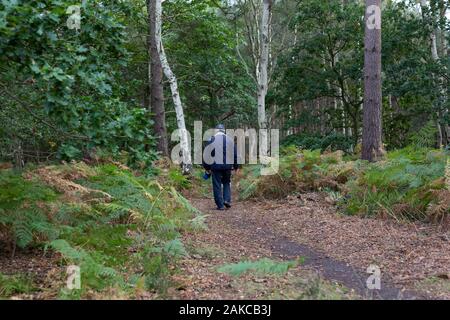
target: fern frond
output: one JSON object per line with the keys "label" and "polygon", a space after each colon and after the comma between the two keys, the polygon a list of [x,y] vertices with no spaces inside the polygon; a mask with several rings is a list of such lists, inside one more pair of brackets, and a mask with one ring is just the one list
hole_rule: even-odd
{"label": "fern frond", "polygon": [[63,257],[69,260],[79,263],[83,260],[87,258],[87,254],[84,250],[80,250],[73,247],[65,240],[59,239],[51,242],[50,242],[49,246],[55,250],[63,255]]}
{"label": "fern frond", "polygon": [[175,258],[179,258],[184,257],[188,255],[184,245],[181,240],[179,238],[169,241],[164,245],[163,250],[164,253]]}
{"label": "fern frond", "polygon": [[170,189],[170,193],[179,205],[180,205],[185,209],[197,215],[202,215],[202,212],[196,208],[184,197],[178,192],[176,191],[174,187],[171,187]]}
{"label": "fern frond", "polygon": [[113,278],[117,276],[117,271],[115,269],[108,267],[103,267],[99,269],[98,275],[105,277],[108,277]]}
{"label": "fern frond", "polygon": [[247,272],[254,272],[260,274],[276,274],[280,275],[286,273],[288,270],[297,266],[303,261],[300,259],[292,261],[282,262],[278,262],[265,258],[260,260],[252,262],[253,261],[245,261],[233,264],[224,265],[218,268],[218,271],[222,273],[227,273],[234,276],[239,276]]}
{"label": "fern frond", "polygon": [[202,215],[197,215],[197,216],[190,220],[190,222],[194,230],[203,231],[208,230],[208,227],[206,223],[206,218],[210,215],[206,215],[200,214]]}
{"label": "fern frond", "polygon": [[434,147],[436,143],[436,135],[438,131],[438,130],[435,123],[431,120],[426,124],[418,131],[412,135],[411,140],[411,144],[415,147],[419,148],[423,148]]}
{"label": "fern frond", "polygon": [[33,235],[30,227],[28,223],[20,220],[14,223],[13,228],[15,235],[16,239],[16,243],[19,247],[23,248],[30,244],[33,240]]}

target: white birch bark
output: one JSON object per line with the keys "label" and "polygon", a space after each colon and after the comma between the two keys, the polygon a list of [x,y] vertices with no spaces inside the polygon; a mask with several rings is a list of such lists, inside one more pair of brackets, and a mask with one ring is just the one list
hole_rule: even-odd
{"label": "white birch bark", "polygon": [[[270,53],[271,31],[271,15],[273,0],[238,0],[237,2],[244,11],[244,20],[248,44],[253,64],[252,64],[254,76],[252,76],[257,86],[256,94],[257,98],[258,125],[260,129],[268,129],[268,120],[266,114],[266,107],[265,99],[267,94],[270,75],[269,76],[270,61],[271,57]],[[238,48],[238,53],[245,66],[245,61],[240,54]]]}
{"label": "white birch bark", "polygon": [[431,41],[431,47],[432,57],[435,61],[439,60],[439,56],[438,52],[437,43],[436,30],[435,30],[431,33],[430,37]]}
{"label": "white birch bark", "polygon": [[158,45],[158,49],[163,71],[170,84],[173,102],[175,107],[178,131],[179,131],[183,173],[187,174],[191,171],[192,163],[188,133],[186,129],[183,107],[179,93],[177,79],[170,66],[167,59],[162,42],[161,36],[162,14],[162,0],[156,0],[155,11],[156,21],[155,32]]}
{"label": "white birch bark", "polygon": [[[430,43],[432,58],[435,61],[439,61],[440,59],[438,52],[437,43],[437,30],[438,29],[434,28],[430,35]],[[443,135],[442,128],[440,124],[440,119],[441,117],[440,112],[437,112],[437,119],[436,124],[438,131],[438,143],[440,148],[444,147],[443,146]],[[420,4],[422,12],[423,17],[425,18],[426,14],[427,1],[425,0],[420,0]],[[441,92],[444,96],[446,91],[442,88]]]}
{"label": "white birch bark", "polygon": [[268,88],[268,67],[269,57],[270,35],[270,24],[271,16],[272,0],[263,0],[261,21],[260,28],[260,55],[258,69],[258,76],[257,74],[258,86],[257,98],[258,106],[258,122],[260,129],[267,129],[267,123],[265,105],[265,100]]}

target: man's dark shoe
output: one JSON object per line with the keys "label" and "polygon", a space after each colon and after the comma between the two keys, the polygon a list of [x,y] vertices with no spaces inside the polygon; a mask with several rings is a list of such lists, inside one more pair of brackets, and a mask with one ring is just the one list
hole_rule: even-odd
{"label": "man's dark shoe", "polygon": [[224,208],[217,208],[218,211],[224,211],[226,209]]}
{"label": "man's dark shoe", "polygon": [[230,209],[231,208],[231,204],[227,202],[224,203],[224,204],[226,208]]}

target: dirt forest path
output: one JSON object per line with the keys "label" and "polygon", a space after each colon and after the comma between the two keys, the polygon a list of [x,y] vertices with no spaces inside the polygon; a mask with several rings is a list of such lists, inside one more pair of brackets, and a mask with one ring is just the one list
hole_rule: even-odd
{"label": "dirt forest path", "polygon": [[[192,299],[260,298],[353,299],[415,299],[450,298],[450,290],[445,286],[427,286],[428,279],[448,276],[450,263],[450,243],[447,234],[427,225],[413,224],[404,224],[382,219],[365,219],[336,214],[336,208],[325,201],[325,195],[312,193],[277,201],[258,202],[254,201],[237,202],[231,210],[217,212],[211,199],[190,199],[193,204],[208,216],[207,222],[209,231],[198,234],[186,235],[185,241],[193,248],[201,248],[183,263],[183,272],[189,276],[179,281],[184,282],[177,294],[179,298]],[[306,260],[299,267],[291,270],[284,277],[259,277],[252,274],[237,278],[216,272],[218,265],[265,258],[276,260],[291,260],[302,256]],[[367,267],[372,264],[379,266],[382,272],[381,290],[366,290]]]}

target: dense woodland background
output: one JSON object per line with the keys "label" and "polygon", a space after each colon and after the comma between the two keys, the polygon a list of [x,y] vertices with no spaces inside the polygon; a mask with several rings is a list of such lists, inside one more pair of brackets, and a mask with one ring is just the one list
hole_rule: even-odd
{"label": "dense woodland background", "polygon": [[[365,0],[146,0],[88,0],[81,3],[80,29],[68,28],[74,12],[68,10],[73,0],[0,0],[0,297],[43,298],[238,298],[225,277],[211,271],[237,276],[253,271],[259,275],[251,283],[281,289],[279,298],[292,298],[285,289],[293,287],[295,298],[353,298],[353,294],[334,287],[326,279],[308,280],[299,288],[288,271],[296,268],[302,261],[273,261],[254,249],[252,245],[258,238],[241,243],[248,261],[235,253],[234,243],[250,233],[221,224],[231,218],[248,225],[274,226],[283,223],[273,234],[292,237],[305,230],[301,241],[312,238],[310,245],[361,270],[376,259],[398,283],[417,290],[416,281],[447,279],[425,289],[429,296],[450,298],[448,283],[450,206],[450,170],[448,157],[450,138],[450,21],[448,0]],[[222,122],[229,128],[279,128],[282,144],[279,174],[267,177],[259,175],[262,165],[245,166],[242,174],[234,177],[237,208],[220,217],[208,211],[209,183],[202,180],[199,168],[189,171],[173,165],[167,157],[175,143],[170,141],[172,131],[182,128],[193,131],[194,121],[202,120],[204,130]],[[77,291],[66,290],[64,267],[71,264],[82,266],[82,288]],[[366,8],[373,4],[382,6],[382,32],[368,29]],[[261,274],[287,274],[282,282],[261,280]],[[373,218],[370,230],[380,237],[366,235],[365,217]],[[261,288],[256,295],[244,290],[247,298],[264,298]],[[394,223],[386,234],[384,219]],[[378,250],[367,258],[366,253],[374,245]],[[196,235],[209,227],[209,237]],[[320,248],[322,239],[333,239]]]}
{"label": "dense woodland background", "polygon": [[[149,54],[149,18],[146,1],[86,1],[82,8],[81,31],[70,30],[65,23],[69,16],[65,13],[70,1],[3,1],[0,8],[2,16],[1,25],[1,158],[6,161],[35,162],[53,159],[80,159],[92,153],[104,152],[116,156],[126,151],[129,162],[148,166],[155,157],[154,115],[151,104],[149,71],[152,58]],[[310,149],[332,147],[353,152],[361,140],[362,128],[364,41],[364,3],[360,1],[285,1],[274,1],[272,9],[266,109],[268,127],[282,129],[282,138]],[[169,61],[177,78],[188,129],[193,128],[193,120],[202,120],[205,126],[213,127],[217,122],[225,122],[228,127],[257,128],[256,76],[259,62],[259,2],[247,0],[228,2],[195,0],[191,1],[165,1],[163,13],[163,40]],[[447,145],[449,137],[448,94],[449,69],[447,1],[432,1],[421,8],[415,1],[387,1],[383,3],[382,62],[383,143],[387,150],[405,147],[420,132],[428,134],[427,146]],[[175,115],[168,82],[164,79],[164,108],[168,134],[176,128]],[[433,58],[430,35],[435,35],[438,59]]]}

